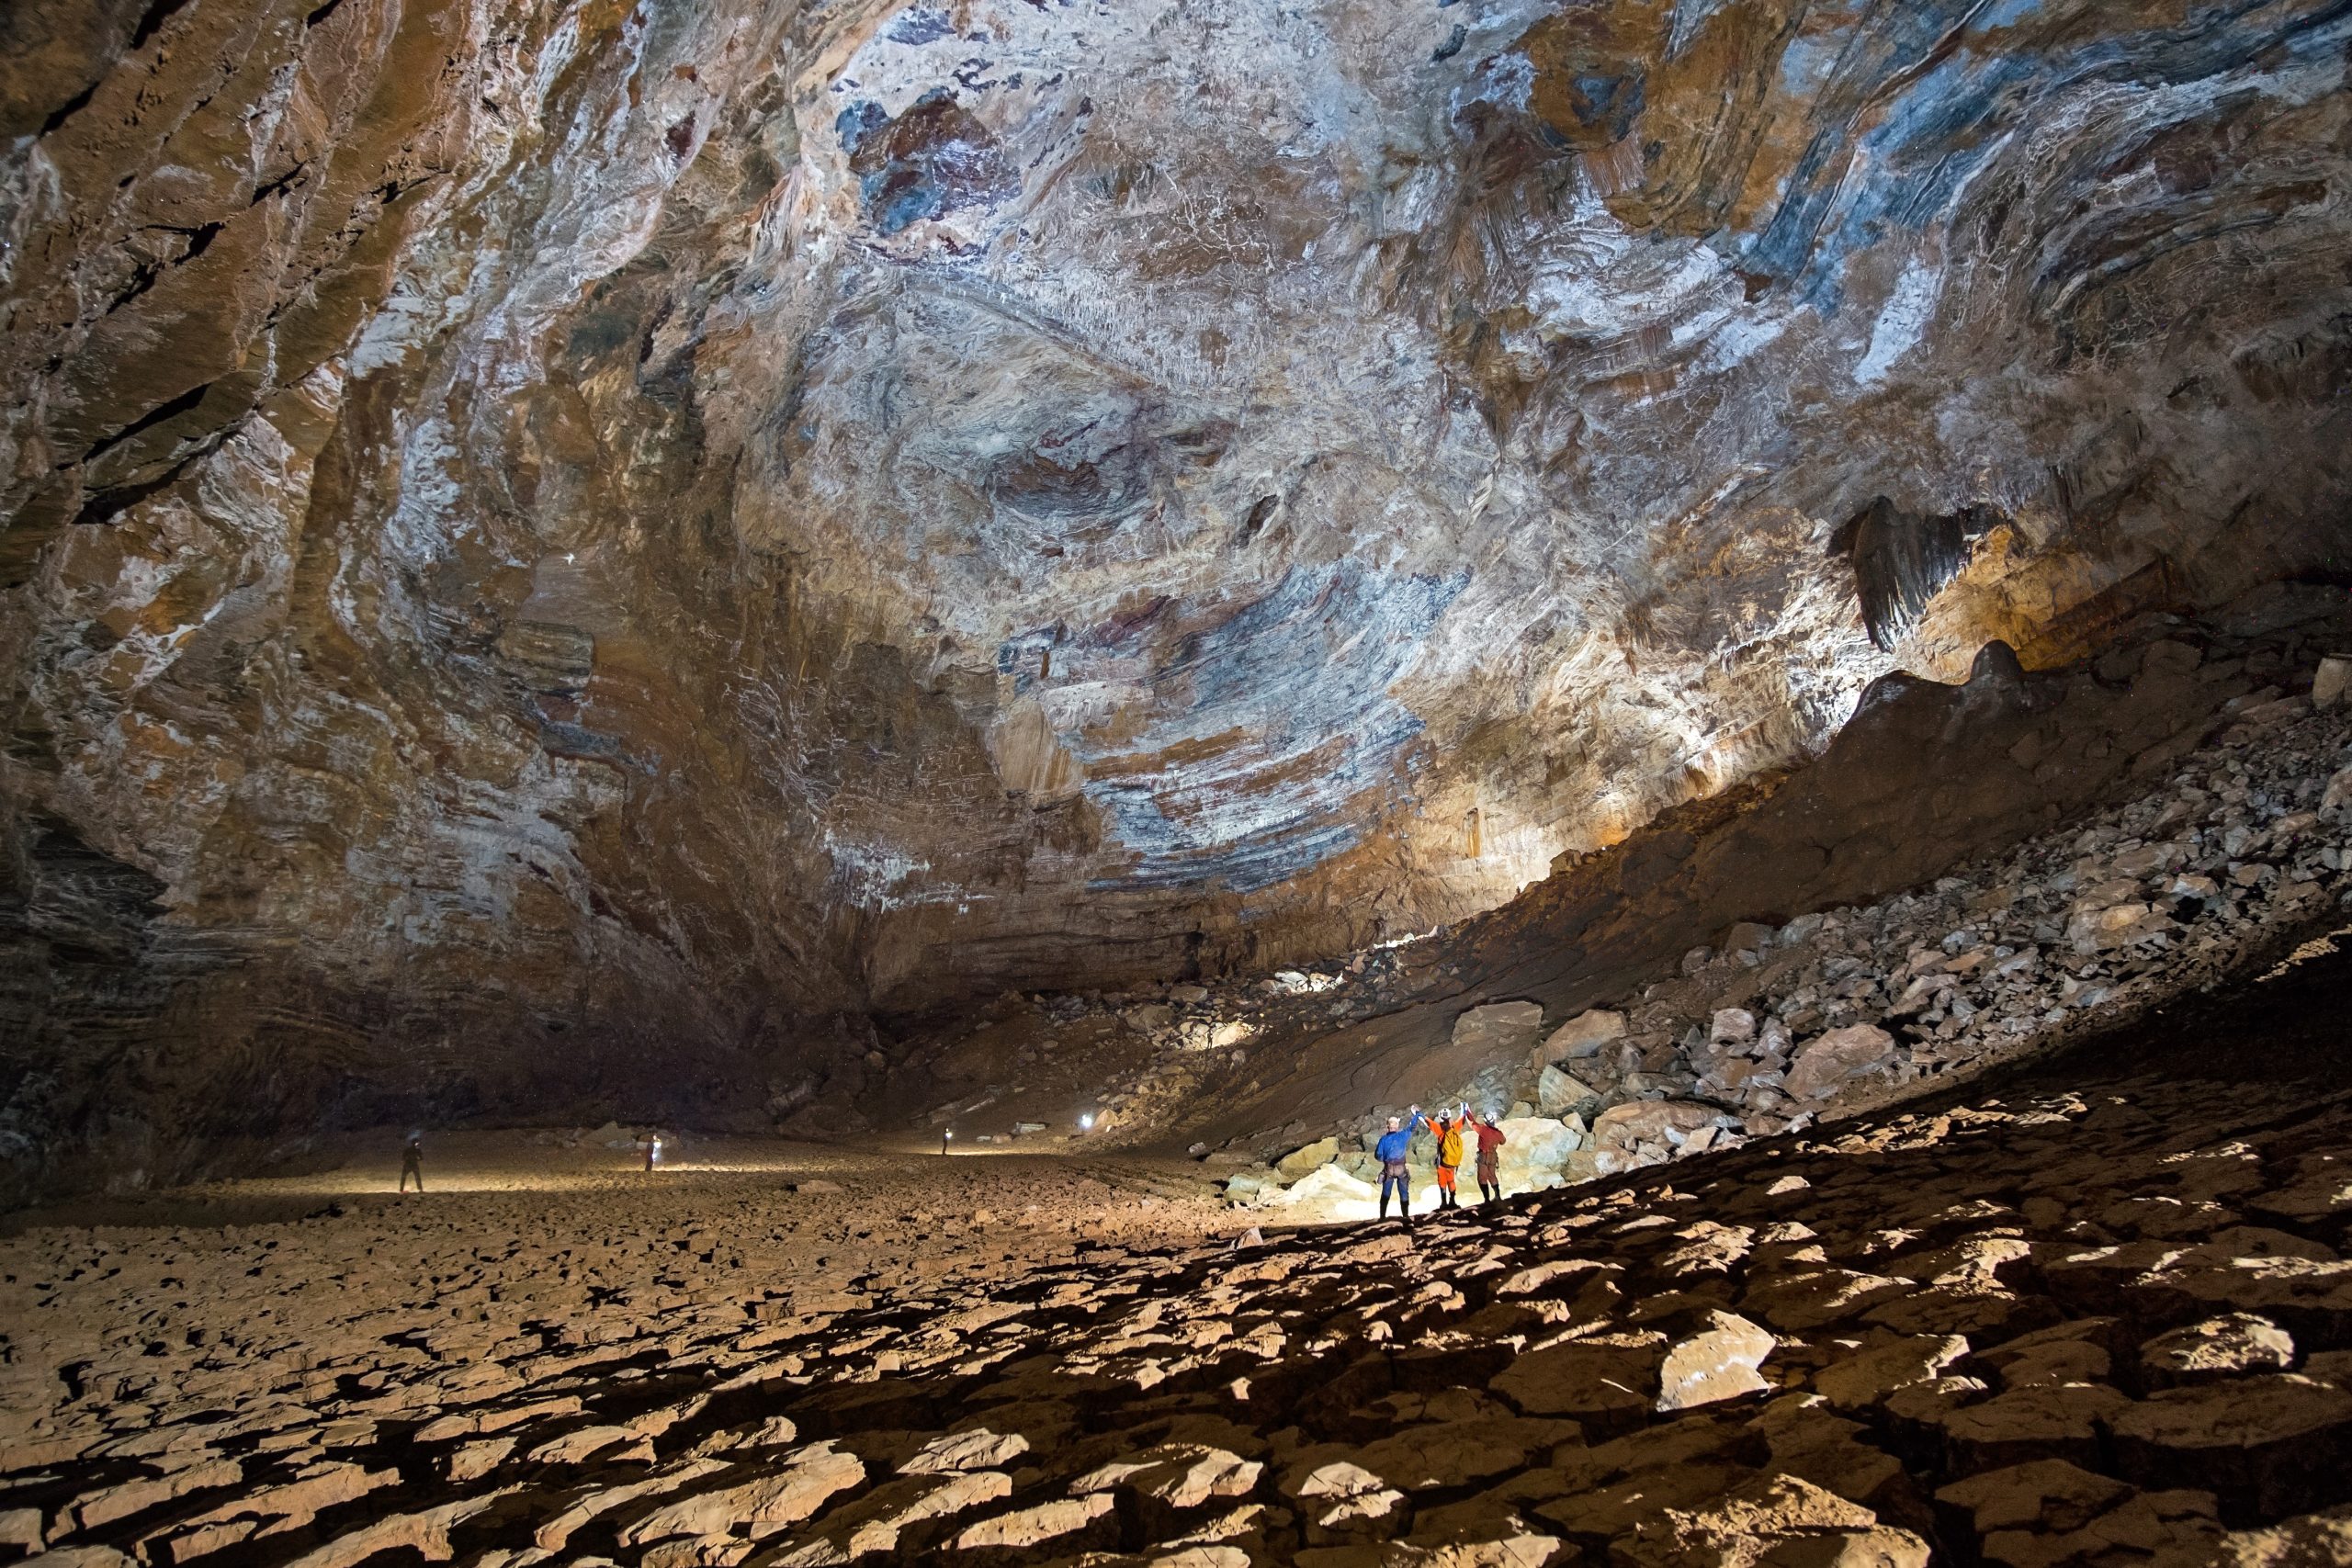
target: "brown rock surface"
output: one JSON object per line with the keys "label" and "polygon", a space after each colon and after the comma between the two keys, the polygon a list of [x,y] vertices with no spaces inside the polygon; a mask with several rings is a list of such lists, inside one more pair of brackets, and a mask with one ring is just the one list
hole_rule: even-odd
{"label": "brown rock surface", "polygon": [[[2300,697],[2252,665],[2136,637],[2143,611],[2225,606],[2230,637],[2277,638],[2328,609],[2307,586],[2239,594],[2340,560],[2347,357],[2341,19],[2331,6],[1827,8],[1501,2],[1483,10],[1139,1],[1088,16],[1018,0],[686,0],[654,10],[440,0],[19,0],[0,17],[0,997],[8,1191],[101,1188],[255,1156],[315,1126],[502,1113],[845,1119],[966,1097],[903,1042],[981,996],[1276,971],[1471,918],[1563,869],[1390,1024],[1329,1046],[1390,1088],[1466,1007],[1527,998],[1565,1017],[1598,978],[1708,943],[1758,960],[1748,923],[1905,886],[2153,765],[2225,696],[2248,735],[2294,723]],[[1834,765],[1703,847],[1692,831],[1828,746]],[[1251,1132],[1291,1119],[1282,1072],[1216,1086]],[[2035,671],[2100,652],[2098,672],[2037,684],[1997,658],[1965,693],[1943,690],[1996,637]],[[2169,918],[2143,897],[2101,907],[2098,942],[2155,936]],[[1599,863],[1576,862],[1690,800],[1716,802]],[[1894,772],[1836,762],[1877,745],[1910,754]]]}
{"label": "brown rock surface", "polygon": [[[630,1154],[482,1133],[438,1141],[434,1190],[399,1198],[381,1153],[336,1171],[114,1201],[96,1229],[54,1215],[0,1241],[0,1321],[8,1336],[0,1520],[54,1561],[285,1565],[481,1559],[529,1548],[635,1565],[884,1561],[1319,1562],[1928,1563],[1930,1553],[2000,1564],[2323,1561],[2341,1533],[2352,1408],[2342,1357],[2242,1314],[2216,1315],[2177,1281],[2204,1269],[2324,1264],[2346,1237],[2332,1216],[2301,1232],[2175,1217],[2160,1241],[2099,1241],[2105,1224],[2173,1198],[2227,1189],[2240,1204],[2291,1188],[2352,1135],[2352,1105],[2331,1074],[2346,954],[2318,954],[2167,1026],[2077,1054],[1992,1089],[1425,1223],[1418,1229],[1278,1229],[1237,1247],[1242,1215],[1149,1190],[1173,1167],[1018,1154],[921,1159],[753,1141],[707,1145],[648,1176]],[[2036,1267],[1996,1264],[2020,1308],[1956,1337],[1891,1332],[1878,1314],[1986,1292],[1976,1268],[2024,1249]],[[1660,1399],[1696,1348],[1749,1375],[1699,1404]],[[1792,1309],[1765,1336],[1758,1299]]]}

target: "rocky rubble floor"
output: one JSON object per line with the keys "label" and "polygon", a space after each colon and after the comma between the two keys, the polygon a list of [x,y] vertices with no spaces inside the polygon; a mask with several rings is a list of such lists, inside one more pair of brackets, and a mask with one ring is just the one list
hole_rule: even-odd
{"label": "rocky rubble floor", "polygon": [[368,1562],[729,1563],[1451,1564],[2294,1564],[2352,1561],[2352,1111],[2335,1016],[2352,960],[2323,953],[2236,998],[1972,1093],[1419,1224],[1231,1234],[1244,1219],[1203,1202],[1158,1202],[1054,1159],[820,1155],[794,1179],[738,1168],[345,1203],[309,1219],[210,1230],[35,1228],[0,1246],[9,1425],[0,1491],[0,1540],[56,1564],[339,1568]]}
{"label": "rocky rubble floor", "polygon": [[[2182,761],[2177,775],[2139,795],[1889,899],[1769,924],[1743,923],[1633,997],[1556,1021],[1532,1001],[1499,1001],[1464,1011],[1453,1038],[1491,1065],[1443,1100],[1505,1111],[1507,1188],[1574,1183],[1770,1134],[1914,1092],[1918,1084],[2044,1053],[2245,970],[2286,937],[2337,917],[2352,894],[2352,715],[2338,690],[2285,695],[2273,687],[2230,703],[2208,744]],[[1235,1197],[1328,1212],[1369,1202],[1377,1168],[1367,1150],[1395,1106],[1372,1106],[1332,1136],[1227,1177]],[[2158,642],[2148,658],[2195,657],[2184,645]],[[1415,1141],[1423,1183],[1434,1146],[1426,1135]]]}

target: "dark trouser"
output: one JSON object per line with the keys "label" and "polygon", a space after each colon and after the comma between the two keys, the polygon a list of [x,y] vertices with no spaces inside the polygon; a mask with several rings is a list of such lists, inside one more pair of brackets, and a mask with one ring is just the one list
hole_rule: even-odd
{"label": "dark trouser", "polygon": [[1379,1217],[1385,1218],[1390,1193],[1393,1189],[1397,1198],[1400,1216],[1409,1224],[1411,1219],[1409,1205],[1409,1179],[1405,1162],[1384,1163],[1378,1211]]}
{"label": "dark trouser", "polygon": [[1477,1179],[1484,1201],[1499,1201],[1501,1197],[1498,1165],[1481,1162],[1477,1168]]}
{"label": "dark trouser", "polygon": [[406,1192],[411,1179],[414,1178],[417,1191],[422,1192],[424,1189],[421,1167],[413,1163],[404,1163],[401,1176],[399,1191]]}

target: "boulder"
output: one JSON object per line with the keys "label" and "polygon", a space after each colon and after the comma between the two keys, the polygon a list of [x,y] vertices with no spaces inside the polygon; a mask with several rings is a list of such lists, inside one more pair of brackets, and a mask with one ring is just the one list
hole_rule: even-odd
{"label": "boulder", "polygon": [[2352,659],[2331,656],[2321,659],[2314,675],[2311,696],[2312,706],[2319,711],[2327,711],[2343,700],[2347,689],[2352,687]]}
{"label": "boulder", "polygon": [[1547,1066],[1542,1069],[1538,1083],[1538,1103],[1546,1116],[1556,1116],[1577,1108],[1587,1100],[1598,1099],[1599,1091],[1577,1077],[1556,1066]]}
{"label": "boulder", "polygon": [[1822,1369],[1813,1378],[1813,1386],[1835,1409],[1867,1410],[1898,1390],[1934,1380],[1970,1350],[1965,1337],[1954,1335],[1902,1336],[1866,1343],[1856,1353]]}
{"label": "boulder", "polygon": [[1056,1499],[987,1519],[967,1528],[955,1540],[958,1551],[974,1551],[989,1549],[1023,1549],[1084,1529],[1114,1511],[1115,1498],[1105,1491],[1077,1498]]}
{"label": "boulder", "polygon": [[1770,1386],[1756,1369],[1777,1346],[1771,1332],[1737,1314],[1716,1310],[1710,1313],[1710,1326],[1676,1342],[1668,1351],[1660,1370],[1660,1389],[1656,1406],[1661,1412],[1679,1410],[1743,1395]]}
{"label": "boulder", "polygon": [[1566,1120],[1538,1117],[1507,1119],[1498,1123],[1507,1141],[1499,1152],[1498,1173],[1507,1190],[1541,1189],[1559,1185],[1571,1156],[1583,1146],[1585,1135],[1581,1122],[1572,1117]]}
{"label": "boulder", "polygon": [[2141,1345],[2139,1355],[2146,1377],[2155,1384],[2184,1383],[2249,1373],[2284,1371],[2294,1360],[2294,1345],[2290,1334],[2267,1319],[2247,1313],[2231,1313],[2158,1335]]}
{"label": "boulder", "polygon": [[1852,1079],[1870,1073],[1891,1061],[1895,1045],[1892,1034],[1873,1025],[1859,1023],[1826,1032],[1799,1049],[1783,1086],[1785,1093],[1801,1100],[1825,1098]]}
{"label": "boulder", "polygon": [[2137,925],[2152,912],[2149,904],[2134,901],[2101,908],[2078,908],[2070,919],[2065,932],[2076,953],[2087,954],[2121,945],[2135,937]]}
{"label": "boulder", "polygon": [[1317,1167],[1298,1181],[1284,1189],[1265,1190],[1260,1201],[1283,1205],[1321,1201],[1354,1201],[1369,1203],[1375,1200],[1378,1189],[1372,1183],[1351,1175],[1335,1164]]}
{"label": "boulder", "polygon": [[1754,921],[1741,921],[1730,927],[1722,939],[1721,949],[1725,953],[1759,953],[1770,945],[1775,933],[1773,927]]}
{"label": "boulder", "polygon": [[1564,1416],[1586,1422],[1589,1434],[1640,1426],[1649,1413],[1650,1401],[1634,1391],[1654,1385],[1665,1353],[1664,1337],[1652,1332],[1595,1336],[1582,1340],[1550,1345],[1521,1354],[1490,1381],[1489,1387],[1526,1416]]}
{"label": "boulder", "polygon": [[2335,810],[2352,799],[2352,765],[2333,773],[2324,786],[2320,806],[2322,811]]}
{"label": "boulder", "polygon": [[1979,1534],[2053,1528],[2062,1530],[2078,1529],[2132,1493],[2129,1485],[2055,1459],[2042,1459],[1986,1472],[1940,1489],[1935,1495],[1939,1503],[1971,1515]]}
{"label": "boulder", "polygon": [[1530,1049],[1542,1027],[1543,1014],[1540,1005],[1530,1001],[1509,1001],[1485,1005],[1468,1010],[1457,1017],[1451,1035],[1453,1045],[1481,1056],[1521,1055]]}
{"label": "boulder", "polygon": [[2212,1490],[2262,1514],[2284,1515],[2334,1500],[2352,1451],[2352,1393],[2292,1374],[2268,1374],[2155,1392],[2139,1404],[2119,1400],[2121,1409],[2107,1414],[2121,1473],[2143,1486],[2192,1486]]}
{"label": "boulder", "polygon": [[1339,1151],[1336,1137],[1327,1136],[1296,1149],[1275,1162],[1274,1169],[1285,1183],[1295,1182],[1317,1168],[1330,1163],[1337,1158]]}
{"label": "boulder", "polygon": [[1597,1055],[1605,1044],[1624,1037],[1628,1030],[1624,1014],[1609,1010],[1589,1010],[1560,1025],[1544,1043],[1544,1058],[1548,1062],[1583,1058]]}
{"label": "boulder", "polygon": [[1714,1011],[1710,1021],[1709,1043],[1717,1047],[1744,1045],[1756,1039],[1758,1024],[1754,1014],[1744,1008],[1723,1008]]}
{"label": "boulder", "polygon": [[1005,1466],[1031,1448],[1027,1438],[1017,1434],[999,1434],[983,1427],[956,1432],[930,1441],[899,1466],[901,1473],[915,1474],[976,1471]]}
{"label": "boulder", "polygon": [[1720,1112],[1710,1107],[1686,1100],[1632,1101],[1604,1110],[1593,1122],[1592,1135],[1596,1147],[1605,1150],[1623,1150],[1640,1143],[1668,1144],[1668,1130],[1686,1135],[1702,1127],[1716,1126]]}
{"label": "boulder", "polygon": [[[1880,1523],[1872,1510],[1792,1474],[1754,1475],[1718,1495],[1689,1498],[1690,1506],[1640,1508],[1632,1532],[1612,1545],[1607,1561],[1634,1568],[1679,1568],[1687,1564],[1767,1565],[1770,1568],[1925,1568],[1930,1559],[1929,1543],[1913,1532]],[[1570,1509],[1584,1500],[1572,1498],[1537,1509],[1547,1517]],[[1647,1490],[1653,1495],[1662,1488],[1654,1481]]]}

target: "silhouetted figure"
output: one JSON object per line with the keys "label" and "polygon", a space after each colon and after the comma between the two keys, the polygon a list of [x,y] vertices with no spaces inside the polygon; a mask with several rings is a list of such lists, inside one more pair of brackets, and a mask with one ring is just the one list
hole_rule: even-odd
{"label": "silhouetted figure", "polygon": [[1383,1168],[1377,1218],[1385,1219],[1392,1188],[1398,1197],[1400,1216],[1408,1229],[1412,1224],[1408,1162],[1409,1143],[1414,1132],[1428,1125],[1417,1105],[1410,1108],[1410,1121],[1393,1116],[1387,1118],[1387,1130],[1375,1145],[1374,1154]]}
{"label": "silhouetted figure", "polygon": [[1477,1142],[1476,1159],[1476,1174],[1482,1195],[1482,1201],[1499,1201],[1501,1195],[1498,1169],[1499,1150],[1507,1140],[1498,1122],[1497,1115],[1490,1110],[1474,1129]]}
{"label": "silhouetted figure", "polygon": [[412,1134],[403,1145],[399,1191],[405,1193],[408,1190],[408,1184],[413,1177],[420,1193],[424,1190],[422,1166],[422,1151],[421,1135]]}
{"label": "silhouetted figure", "polygon": [[661,1138],[656,1134],[649,1133],[644,1135],[644,1171],[650,1172],[655,1169],[661,1146]]}

